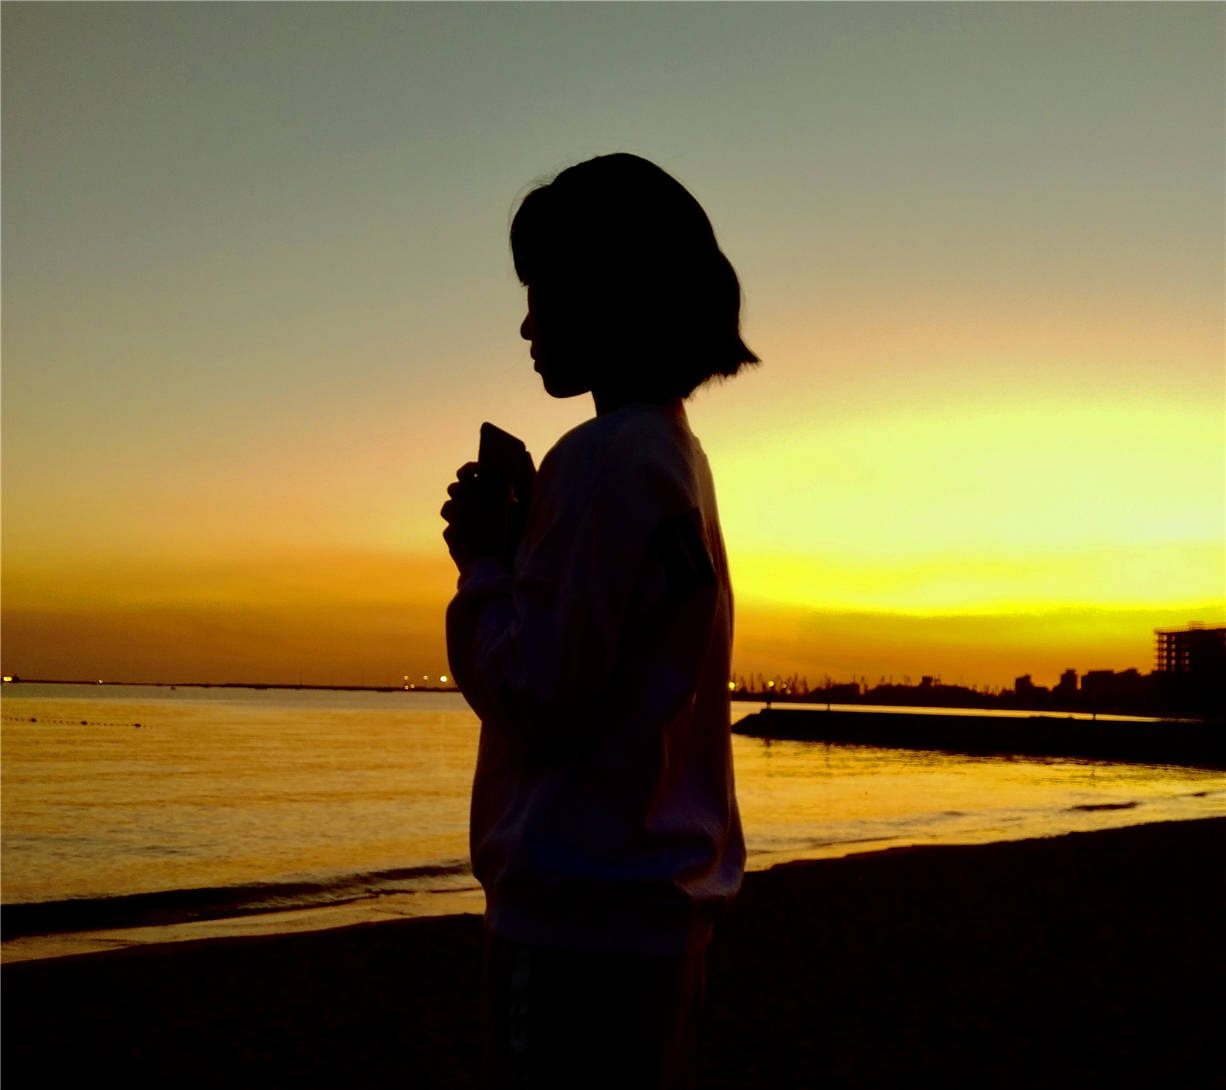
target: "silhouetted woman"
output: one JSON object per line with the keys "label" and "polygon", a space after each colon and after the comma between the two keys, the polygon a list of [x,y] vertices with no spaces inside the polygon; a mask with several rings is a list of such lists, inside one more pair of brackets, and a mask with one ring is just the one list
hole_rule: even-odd
{"label": "silhouetted woman", "polygon": [[[469,463],[448,490],[446,539],[461,576],[447,615],[448,655],[458,685],[483,722],[470,817],[472,862],[487,898],[483,1010],[486,1085],[646,1088],[692,1085],[696,1020],[704,991],[705,953],[714,920],[741,885],[744,849],[733,784],[729,724],[732,598],[710,469],[682,405],[698,385],[758,360],[739,337],[740,285],[700,205],[675,179],[643,158],[617,153],[574,165],[524,198],[510,229],[515,268],[527,291],[528,311],[521,328],[547,392],[556,398],[592,393],[597,416],[561,437],[536,474],[522,540],[507,566],[509,488]],[[531,462],[525,454],[520,492],[527,493]]]}

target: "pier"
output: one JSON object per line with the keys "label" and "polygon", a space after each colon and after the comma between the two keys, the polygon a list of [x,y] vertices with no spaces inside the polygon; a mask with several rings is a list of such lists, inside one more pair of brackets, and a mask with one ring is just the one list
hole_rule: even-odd
{"label": "pier", "polygon": [[763,710],[738,721],[733,732],[766,739],[793,740],[935,750],[972,754],[1078,758],[1148,764],[1171,764],[1210,768],[1226,768],[1226,724],[1221,721],[1080,719],[1047,715],[1012,717],[988,715],[831,710],[790,706]]}

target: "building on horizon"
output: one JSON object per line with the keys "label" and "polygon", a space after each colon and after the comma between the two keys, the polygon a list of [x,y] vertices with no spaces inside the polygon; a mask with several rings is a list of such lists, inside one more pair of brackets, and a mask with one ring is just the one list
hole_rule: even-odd
{"label": "building on horizon", "polygon": [[1027,699],[1033,699],[1048,695],[1049,691],[1046,687],[1034,685],[1031,674],[1026,674],[1014,679],[1014,692],[1018,698]]}
{"label": "building on horizon", "polygon": [[1156,629],[1156,659],[1154,676],[1165,703],[1180,710],[1220,716],[1226,703],[1226,627],[1208,627],[1194,622],[1183,628],[1173,629]]}
{"label": "building on horizon", "polygon": [[1123,706],[1142,703],[1151,697],[1151,687],[1135,667],[1123,671],[1105,670],[1092,670],[1085,673],[1081,680],[1081,692],[1096,706],[1112,705]]}
{"label": "building on horizon", "polygon": [[1193,623],[1182,629],[1155,629],[1157,640],[1155,670],[1162,673],[1179,673],[1199,675],[1226,674],[1226,627],[1209,628]]}
{"label": "building on horizon", "polygon": [[1053,691],[1053,695],[1057,695],[1063,698],[1071,698],[1076,696],[1078,692],[1078,675],[1076,669],[1070,668],[1061,673],[1059,682]]}

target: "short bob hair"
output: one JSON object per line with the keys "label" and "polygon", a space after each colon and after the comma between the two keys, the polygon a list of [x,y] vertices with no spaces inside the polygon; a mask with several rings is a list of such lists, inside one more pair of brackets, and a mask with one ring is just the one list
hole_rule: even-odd
{"label": "short bob hair", "polygon": [[625,152],[597,157],[570,167],[526,195],[512,220],[510,238],[515,270],[523,285],[561,295],[623,356],[616,364],[635,389],[659,398],[686,397],[709,378],[734,376],[742,366],[760,361],[739,336],[741,288],[733,267],[719,248],[707,214],[680,182],[649,161]]}

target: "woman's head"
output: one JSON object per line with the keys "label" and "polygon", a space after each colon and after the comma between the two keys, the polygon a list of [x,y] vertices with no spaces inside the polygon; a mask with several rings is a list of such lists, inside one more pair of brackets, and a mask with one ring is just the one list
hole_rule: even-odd
{"label": "woman's head", "polygon": [[[684,187],[660,168],[637,156],[621,153],[597,157],[564,170],[551,182],[528,193],[510,226],[515,272],[529,289],[529,316],[523,325],[549,393],[565,397],[604,382],[655,400],[687,395],[712,376],[734,376],[743,364],[759,361],[739,337],[740,287],[735,272],[719,248],[706,213]],[[582,369],[589,385],[576,378],[576,369]]]}

